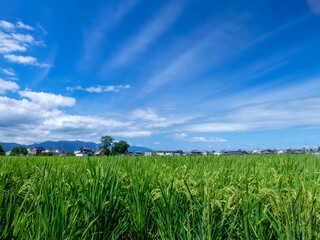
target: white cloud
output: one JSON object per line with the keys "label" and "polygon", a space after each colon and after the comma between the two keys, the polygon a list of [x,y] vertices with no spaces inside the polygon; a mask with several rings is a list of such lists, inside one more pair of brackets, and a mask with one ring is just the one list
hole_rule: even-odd
{"label": "white cloud", "polygon": [[30,34],[24,34],[14,33],[10,35],[12,36],[12,38],[20,42],[33,43],[34,41],[33,35],[32,37]]}
{"label": "white cloud", "polygon": [[28,25],[23,23],[20,21],[18,21],[16,27],[17,25],[17,29],[18,28],[29,30],[34,30],[34,28]]}
{"label": "white cloud", "polygon": [[26,45],[13,38],[10,34],[4,33],[0,31],[0,53],[4,53],[19,52],[23,52],[27,50],[27,49]]}
{"label": "white cloud", "polygon": [[153,133],[150,131],[137,131],[123,130],[125,131],[118,132],[114,131],[116,132],[110,132],[110,135],[117,137],[126,137],[130,138],[143,137],[147,137],[151,135]]}
{"label": "white cloud", "polygon": [[151,44],[166,31],[169,29],[181,14],[183,7],[182,3],[176,2],[170,2],[158,12],[154,18],[145,26],[142,29],[137,35],[125,42],[123,47],[121,51],[111,61],[106,63],[102,68],[108,67],[108,66],[112,68],[119,67],[127,63],[137,55],[142,52],[146,50],[150,44]]}
{"label": "white cloud", "polygon": [[35,57],[29,56],[25,56],[9,54],[10,55],[4,55],[4,58],[11,62],[16,63],[27,65],[29,65],[41,67],[49,68],[52,66],[49,64],[38,63],[37,59]]}
{"label": "white cloud", "polygon": [[24,90],[26,91],[19,91],[19,93],[21,97],[25,97],[29,99],[34,103],[35,103],[44,108],[49,109],[60,107],[70,107],[74,105],[75,105],[75,99],[70,97],[66,97],[59,94],[60,95],[51,94],[53,93],[35,92],[28,91]]}
{"label": "white cloud", "polygon": [[0,22],[0,28],[3,28],[7,30],[10,30],[15,28],[15,25],[9,22],[2,20]]}
{"label": "white cloud", "polygon": [[80,86],[72,87],[67,87],[68,92],[69,91],[72,91],[77,90],[84,91],[92,93],[112,92],[119,92],[121,88],[122,89],[126,89],[130,88],[130,85],[119,85],[115,86],[111,85],[107,86],[102,86],[98,85],[100,86],[84,88]]}
{"label": "white cloud", "polygon": [[0,21],[0,54],[3,54],[5,59],[11,62],[27,65],[31,65],[41,67],[49,67],[49,64],[43,64],[38,62],[36,58],[31,56],[24,56],[12,54],[18,52],[26,52],[29,47],[39,45],[44,45],[42,41],[36,41],[33,36],[29,34],[21,33],[22,29],[33,30],[34,28],[23,23],[19,20],[16,26],[14,24],[4,21]]}
{"label": "white cloud", "polygon": [[16,75],[13,69],[9,68],[9,69],[0,68],[1,71],[5,74],[13,77],[16,76]]}
{"label": "white cloud", "polygon": [[9,55],[4,55],[4,58],[10,61],[10,62],[19,63],[27,65],[35,65],[37,63],[37,59],[31,56],[19,56],[11,54]]}
{"label": "white cloud", "polygon": [[134,109],[129,115],[132,119],[136,119],[147,120],[154,122],[162,122],[168,120],[164,117],[159,117],[157,113],[152,109]]}
{"label": "white cloud", "polygon": [[0,128],[0,138],[4,141],[12,141],[22,143],[29,143],[47,140],[74,140],[97,141],[101,136],[106,134],[117,137],[133,138],[138,137],[146,137],[152,134],[152,130],[144,130],[143,126],[139,126],[139,122],[130,122],[125,120],[125,115],[120,118],[121,120],[106,116],[98,116],[90,115],[86,116],[66,114],[57,108],[70,105],[71,107],[74,103],[74,99],[68,98],[58,95],[25,91],[19,92],[22,97],[27,97],[20,100],[13,99],[6,97],[0,97]]}
{"label": "white cloud", "polygon": [[176,133],[173,138],[177,140],[181,140],[191,142],[199,142],[214,143],[218,143],[227,142],[227,140],[222,138],[214,137],[209,137],[189,136],[188,134],[184,133]]}
{"label": "white cloud", "polygon": [[[48,104],[47,100],[35,98],[31,96],[32,100],[25,99],[17,100],[6,97],[0,97],[0,112],[2,113],[0,116],[0,138],[4,141],[15,141],[21,143],[29,143],[42,141],[50,139],[55,140],[83,140],[96,141],[102,135],[108,132],[121,129],[127,126],[129,124],[113,119],[108,119],[96,116],[90,116],[68,115],[56,108],[51,108],[43,107]],[[65,104],[60,102],[59,104],[54,104],[57,106],[64,106]],[[60,96],[55,96],[56,100],[60,101]],[[51,99],[49,105],[53,106]]]}
{"label": "white cloud", "polygon": [[14,82],[10,81],[6,81],[0,78],[0,94],[2,94],[6,92],[7,91],[15,91],[19,89],[19,86]]}
{"label": "white cloud", "polygon": [[256,104],[240,107],[236,109],[202,122],[183,127],[190,132],[225,132],[248,131],[271,130],[286,129],[296,127],[313,127],[320,128],[320,98],[310,98],[305,99],[286,101],[271,102]]}
{"label": "white cloud", "polygon": [[189,140],[192,142],[201,142],[214,143],[223,142],[227,142],[227,140],[222,138],[212,137],[193,137]]}

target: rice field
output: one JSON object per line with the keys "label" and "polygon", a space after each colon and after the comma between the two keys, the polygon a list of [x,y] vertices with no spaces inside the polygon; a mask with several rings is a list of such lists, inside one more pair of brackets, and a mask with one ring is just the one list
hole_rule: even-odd
{"label": "rice field", "polygon": [[267,155],[257,156],[139,157],[0,157],[0,239],[206,239],[320,239],[320,158],[308,155]]}

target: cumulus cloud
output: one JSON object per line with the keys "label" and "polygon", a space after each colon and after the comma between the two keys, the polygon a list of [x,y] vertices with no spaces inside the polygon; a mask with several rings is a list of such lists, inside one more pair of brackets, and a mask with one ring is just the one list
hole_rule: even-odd
{"label": "cumulus cloud", "polygon": [[8,55],[4,55],[4,58],[11,62],[16,63],[27,65],[37,66],[42,67],[51,67],[51,65],[49,64],[43,64],[38,62],[37,59],[31,56],[22,56],[10,54]]}
{"label": "cumulus cloud", "polygon": [[5,56],[3,57],[11,62],[24,64],[29,65],[33,65],[37,63],[37,59],[31,56],[19,56],[11,54],[9,55],[3,55]]}
{"label": "cumulus cloud", "polygon": [[47,109],[50,109],[58,107],[69,107],[75,105],[76,100],[74,98],[62,96],[61,94],[57,95],[50,93],[41,92],[23,91],[19,91],[20,96],[23,97],[30,99],[33,103],[37,103],[40,106]]}
{"label": "cumulus cloud", "polygon": [[16,39],[14,39],[11,35],[0,31],[0,53],[5,54],[3,53],[19,52],[23,52],[27,50],[27,45],[20,42]]}
{"label": "cumulus cloud", "polygon": [[0,94],[2,94],[6,92],[7,91],[15,91],[19,89],[19,86],[14,82],[10,81],[6,81],[0,78]]}
{"label": "cumulus cloud", "polygon": [[130,85],[119,85],[115,86],[111,85],[107,86],[99,86],[101,85],[94,87],[90,87],[84,88],[80,86],[72,87],[67,87],[68,92],[69,91],[73,91],[76,90],[84,91],[92,93],[112,92],[119,92],[121,88],[122,89],[126,89],[130,88]]}
{"label": "cumulus cloud", "polygon": [[29,47],[32,46],[43,45],[43,41],[38,41],[30,34],[24,34],[25,31],[21,32],[23,30],[34,30],[34,28],[28,25],[24,24],[19,20],[16,25],[12,23],[2,20],[0,23],[0,54],[3,54],[5,59],[10,62],[41,67],[49,67],[48,64],[39,63],[35,57],[29,56],[23,56],[15,54],[18,52],[26,52]]}
{"label": "cumulus cloud", "polygon": [[110,135],[116,137],[130,138],[147,137],[155,133],[157,127],[149,128],[154,123],[158,123],[166,119],[170,120],[170,117],[150,116],[152,117],[142,116],[146,113],[153,114],[149,108],[145,111],[139,110],[134,111],[131,115],[127,113],[119,114],[89,115],[74,115],[65,113],[61,108],[74,106],[76,102],[74,98],[48,93],[25,90],[18,92],[22,99],[14,99],[6,97],[0,97],[0,131],[0,138],[4,141],[10,141],[22,143],[31,143],[36,141],[53,140],[74,140],[97,141],[103,135]]}
{"label": "cumulus cloud", "polygon": [[0,28],[3,28],[8,30],[9,29],[14,29],[15,27],[15,25],[9,22],[2,20],[0,22]]}

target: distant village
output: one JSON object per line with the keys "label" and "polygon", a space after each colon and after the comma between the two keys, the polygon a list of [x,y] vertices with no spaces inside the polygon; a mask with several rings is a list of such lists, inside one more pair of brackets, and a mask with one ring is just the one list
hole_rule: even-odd
{"label": "distant village", "polygon": [[[187,152],[183,152],[182,150],[168,151],[148,151],[144,152],[136,151],[131,151],[126,155],[137,156],[183,156],[197,156],[220,155],[249,155],[272,154],[309,154],[320,155],[319,149],[309,149],[303,148],[301,149],[285,149],[287,150],[279,149],[275,149],[257,150],[249,151],[238,149],[240,150],[224,150],[218,151],[194,150]],[[61,149],[56,148],[50,149],[39,146],[35,146],[26,150],[28,150],[27,156],[35,156],[39,155],[54,156],[100,156],[103,152],[103,148],[99,148],[96,150],[86,147],[84,147],[74,150],[74,152],[65,152]],[[7,151],[6,154],[7,156],[11,155],[11,151]]]}

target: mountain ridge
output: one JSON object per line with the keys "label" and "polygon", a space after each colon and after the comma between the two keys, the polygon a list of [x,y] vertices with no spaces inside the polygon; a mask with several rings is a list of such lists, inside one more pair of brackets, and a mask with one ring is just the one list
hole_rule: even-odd
{"label": "mountain ridge", "polygon": [[[64,152],[69,151],[73,152],[76,149],[83,147],[87,147],[91,148],[95,150],[100,147],[100,145],[96,143],[92,142],[76,141],[46,141],[44,142],[36,143],[28,145],[15,143],[13,142],[10,143],[0,142],[0,145],[3,147],[4,151],[8,151],[12,149],[13,147],[17,146],[21,146],[29,148],[31,148],[34,146],[41,146],[45,148],[58,148],[63,149]],[[153,151],[155,151],[151,149],[146,147],[136,146],[130,146],[128,151],[141,151],[139,152]]]}

